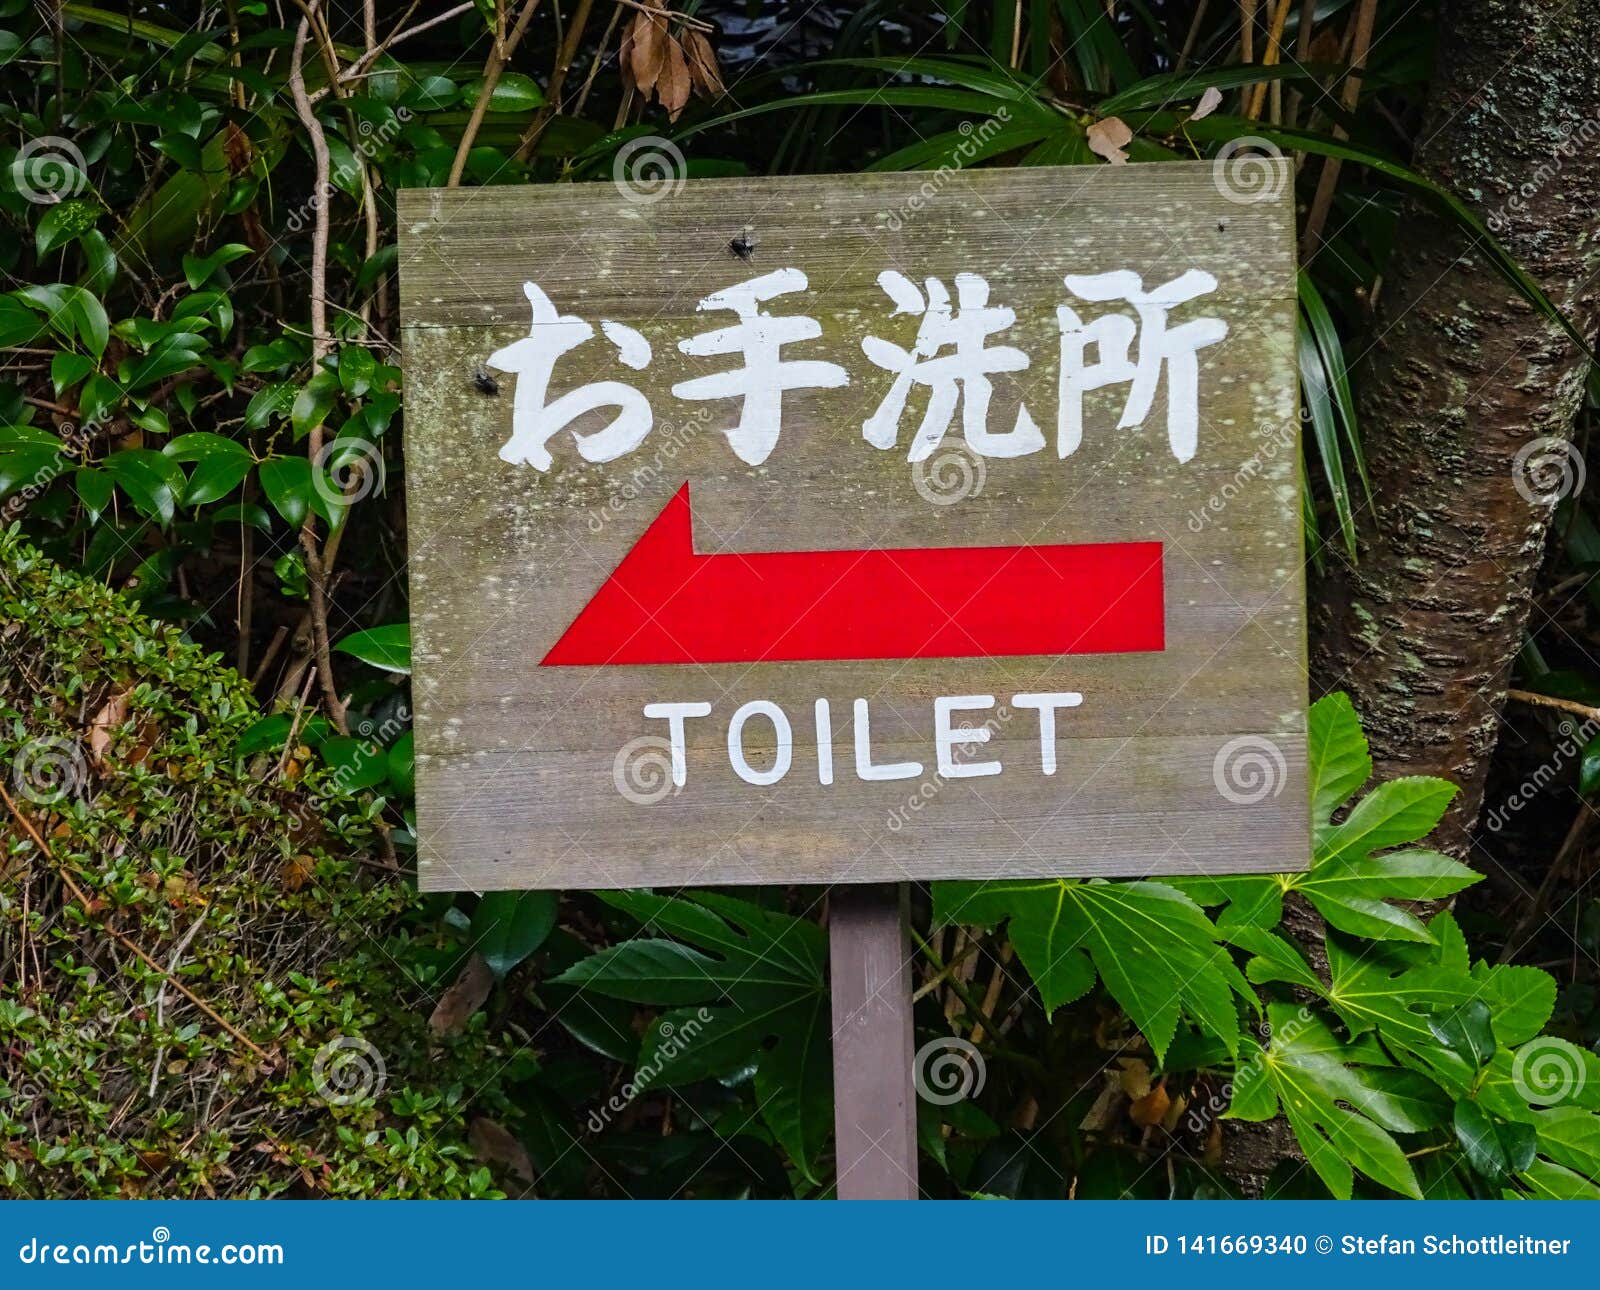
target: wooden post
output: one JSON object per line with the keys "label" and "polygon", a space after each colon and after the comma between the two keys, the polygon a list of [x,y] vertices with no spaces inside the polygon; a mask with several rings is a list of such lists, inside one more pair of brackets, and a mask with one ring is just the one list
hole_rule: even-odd
{"label": "wooden post", "polygon": [[906,884],[833,887],[829,914],[838,1195],[840,1199],[917,1199],[916,1099],[913,1081],[913,1026],[907,921],[909,893]]}

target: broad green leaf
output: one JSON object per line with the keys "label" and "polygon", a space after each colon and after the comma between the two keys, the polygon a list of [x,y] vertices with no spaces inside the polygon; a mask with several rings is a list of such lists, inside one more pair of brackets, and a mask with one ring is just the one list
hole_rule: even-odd
{"label": "broad green leaf", "polygon": [[298,392],[291,406],[291,422],[295,439],[299,440],[324,422],[333,406],[339,390],[338,378],[335,372],[320,368]]}
{"label": "broad green leaf", "polygon": [[210,432],[191,432],[177,436],[162,448],[164,455],[181,462],[194,462],[216,457],[252,460],[249,450],[238,442]]}
{"label": "broad green leaf", "polygon": [[75,486],[77,493],[87,512],[91,524],[96,523],[109,508],[115,485],[114,479],[103,471],[92,467],[81,467],[75,473]]}
{"label": "broad green leaf", "polygon": [[411,668],[411,643],[409,622],[378,627],[355,633],[343,638],[333,646],[335,651],[347,654],[381,670],[408,675]]}
{"label": "broad green leaf", "polygon": [[191,290],[198,289],[210,279],[217,269],[242,257],[253,254],[252,247],[239,243],[230,243],[222,246],[203,257],[188,255],[182,256],[182,265],[186,281]]}
{"label": "broad green leaf", "polygon": [[1499,1183],[1512,1174],[1527,1169],[1534,1161],[1537,1145],[1536,1131],[1530,1125],[1499,1120],[1490,1115],[1474,1100],[1457,1101],[1454,1116],[1454,1126],[1457,1139],[1473,1169],[1490,1183]]}
{"label": "broad green leaf", "polygon": [[53,356],[50,369],[54,393],[59,398],[63,391],[77,384],[96,369],[96,361],[91,356],[68,351],[60,351]]}
{"label": "broad green leaf", "polygon": [[1308,723],[1308,758],[1311,782],[1314,822],[1320,827],[1328,826],[1334,813],[1359,790],[1371,775],[1372,765],[1367,742],[1352,703],[1346,693],[1338,692],[1319,699],[1310,709]]}
{"label": "broad green leaf", "polygon": [[817,925],[716,893],[695,893],[692,898],[661,896],[646,892],[607,892],[600,898],[638,919],[647,931],[676,937],[646,936],[609,947],[572,966],[555,981],[638,1002],[674,1006],[646,1035],[635,1078],[666,1087],[731,1074],[755,1065],[755,1089],[764,1122],[810,1179],[818,1178],[816,1161],[831,1122],[831,1053],[824,969],[827,957],[826,937]]}
{"label": "broad green leaf", "polygon": [[102,468],[115,478],[140,512],[166,526],[174,519],[178,497],[186,485],[181,466],[157,452],[147,449],[130,449],[111,454],[102,462]]}
{"label": "broad green leaf", "polygon": [[298,528],[305,520],[312,491],[310,464],[304,457],[273,457],[260,464],[259,477],[263,491],[276,510],[291,527]]}
{"label": "broad green leaf", "polygon": [[324,741],[319,750],[339,787],[347,794],[379,785],[387,778],[387,762],[385,750],[376,742],[351,736],[338,736]]}
{"label": "broad green leaf", "polygon": [[1496,1048],[1490,1007],[1480,999],[1470,999],[1446,1013],[1435,1015],[1429,1019],[1430,1028],[1436,1039],[1474,1069],[1483,1068],[1493,1059]]}
{"label": "broad green leaf", "polygon": [[[1266,1050],[1249,1041],[1242,1047],[1230,1118],[1259,1121],[1272,1118],[1281,1109],[1311,1166],[1337,1198],[1350,1199],[1357,1170],[1390,1190],[1418,1199],[1422,1194],[1409,1162],[1389,1131],[1415,1132],[1432,1118],[1424,1081],[1396,1085],[1392,1067],[1376,1080],[1314,1012],[1282,1003],[1267,1009],[1273,1037]],[[1242,1099],[1238,1094],[1241,1080],[1246,1090]]]}
{"label": "broad green leaf", "polygon": [[263,386],[251,397],[244,414],[244,429],[263,429],[275,418],[288,415],[297,397],[298,387],[292,382],[272,382]]}
{"label": "broad green leaf", "polygon": [[1518,1176],[1537,1199],[1569,1200],[1600,1200],[1600,1186],[1579,1174],[1543,1159],[1537,1159]]}
{"label": "broad green leaf", "polygon": [[190,507],[211,503],[227,495],[246,478],[254,466],[253,459],[246,453],[241,456],[212,455],[197,461],[192,470],[184,493],[183,504]]}
{"label": "broad green leaf", "polygon": [[1038,988],[1047,1013],[1083,994],[1093,981],[1089,963],[1162,1060],[1182,1014],[1187,1014],[1205,1031],[1222,1039],[1232,1052],[1240,1040],[1234,994],[1253,1000],[1253,992],[1216,940],[1218,931],[1190,898],[1169,886],[1151,882],[1123,883],[1017,880],[994,882],[943,882],[934,885],[934,923],[960,922],[991,926],[1009,918],[1009,937]]}
{"label": "broad green leaf", "polygon": [[1600,1114],[1581,1107],[1561,1107],[1535,1112],[1534,1123],[1539,1153],[1561,1166],[1574,1171],[1591,1185],[1600,1185]]}
{"label": "broad green leaf", "polygon": [[53,251],[93,228],[103,210],[96,200],[84,198],[70,198],[47,208],[35,231],[35,254],[41,259]]}
{"label": "broad green leaf", "polygon": [[542,945],[555,925],[559,903],[559,893],[552,891],[508,891],[484,893],[474,913],[471,928],[474,950],[483,957],[497,978],[501,978],[525,960]]}

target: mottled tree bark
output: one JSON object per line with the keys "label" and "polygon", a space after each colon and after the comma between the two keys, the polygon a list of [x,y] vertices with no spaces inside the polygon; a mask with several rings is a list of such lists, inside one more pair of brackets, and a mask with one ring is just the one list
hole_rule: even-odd
{"label": "mottled tree bark", "polygon": [[[1586,361],[1578,348],[1518,295],[1458,227],[1430,211],[1411,209],[1400,226],[1367,353],[1357,369],[1361,425],[1373,480],[1375,506],[1364,516],[1361,564],[1332,572],[1313,598],[1313,670],[1319,690],[1348,690],[1372,741],[1377,775],[1436,774],[1463,788],[1440,834],[1444,847],[1466,854],[1512,664],[1520,642],[1552,509],[1518,488],[1518,452],[1545,436],[1561,442],[1538,447],[1522,473],[1532,494],[1553,492],[1582,391]],[[1590,337],[1600,316],[1595,285],[1600,253],[1600,5],[1591,0],[1445,0],[1440,27],[1441,50],[1414,164],[1474,207],[1561,309]]]}
{"label": "mottled tree bark", "polygon": [[[1374,508],[1362,517],[1361,563],[1332,571],[1312,595],[1312,659],[1317,688],[1349,691],[1373,745],[1376,776],[1435,773],[1464,788],[1441,832],[1441,845],[1465,855],[1512,666],[1526,620],[1552,507],[1525,497],[1513,472],[1519,450],[1541,437],[1568,439],[1581,396],[1587,359],[1513,290],[1458,225],[1415,206],[1401,222],[1365,357],[1357,369],[1361,426],[1374,488]],[[1600,318],[1595,281],[1600,259],[1600,6],[1598,0],[1446,0],[1441,17],[1439,59],[1414,165],[1467,201],[1587,336]],[[1225,1123],[1223,1171],[1249,1195],[1257,1195],[1275,1164],[1302,1156],[1283,1118],[1263,1124]],[[1285,913],[1290,930],[1324,969],[1320,919],[1301,901]],[[1536,470],[1528,488],[1537,497],[1550,492],[1554,474]]]}

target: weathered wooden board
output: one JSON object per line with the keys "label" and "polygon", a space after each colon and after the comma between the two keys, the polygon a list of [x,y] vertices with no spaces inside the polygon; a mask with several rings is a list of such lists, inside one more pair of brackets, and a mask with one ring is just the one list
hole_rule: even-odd
{"label": "weathered wooden board", "polygon": [[[1275,871],[1304,868],[1309,855],[1291,184],[1268,185],[1271,200],[1242,203],[1204,162],[961,173],[693,181],[652,202],[608,184],[402,192],[400,209],[420,876],[424,889],[880,881],[913,878]],[[792,378],[775,416],[740,398],[680,398],[673,386],[744,367],[744,353],[685,354],[679,343],[739,321],[706,297],[790,269],[807,284],[759,306],[771,318],[814,318],[816,334],[781,346]],[[1130,409],[1130,369],[1102,366],[1118,343],[1063,353],[1064,305],[1087,327],[1117,314],[1156,374],[1148,409]],[[895,388],[893,345],[915,359],[1014,347],[1027,364],[987,374],[992,400],[966,433],[989,367],[917,368],[898,425],[879,410]],[[1094,553],[1039,572],[1040,549],[1135,542],[1160,560],[1155,583],[1093,589]],[[936,278],[952,299],[947,340],[978,316],[976,295],[958,300],[958,273],[987,283],[992,329],[967,327],[960,351],[917,343]],[[1046,649],[1056,619],[1083,612],[1098,625],[1129,620],[1134,648],[1097,654]],[[938,770],[936,698],[993,698],[945,717],[946,726],[988,726],[988,742],[946,745],[953,773]],[[654,422],[636,447],[604,462],[579,455],[621,439],[614,399],[646,401]],[[931,396],[957,395],[944,439],[920,462],[907,459]],[[857,768],[855,701],[867,700],[871,765],[918,763],[903,779],[863,779]],[[742,724],[743,777],[729,754],[729,718],[755,699],[778,705],[793,734],[785,748],[765,707]],[[1063,369],[1073,383],[1108,382],[1082,395],[1082,441],[1062,443]],[[615,382],[569,427],[537,421],[540,407]],[[1047,739],[1023,694],[1081,694]],[[711,714],[683,720],[678,784],[669,724],[645,705],[709,703]],[[689,661],[544,662],[556,647],[588,660],[611,640],[617,660],[680,646]],[[1128,270],[1166,304],[1142,314],[1099,275]],[[686,482],[695,562],[661,536]],[[648,531],[668,558],[605,586]],[[482,393],[474,374],[498,352],[499,395]],[[937,642],[888,657],[943,613]],[[1183,460],[1184,388],[1194,396],[1193,453]],[[991,560],[953,603],[962,560]],[[991,439],[1017,427],[1023,406],[1039,440]],[[728,249],[747,224],[758,242],[748,261]],[[548,297],[550,312],[534,327],[528,282]],[[817,700],[828,700],[826,752],[816,737]],[[833,632],[845,657],[816,657]],[[792,603],[793,629],[772,623]]]}

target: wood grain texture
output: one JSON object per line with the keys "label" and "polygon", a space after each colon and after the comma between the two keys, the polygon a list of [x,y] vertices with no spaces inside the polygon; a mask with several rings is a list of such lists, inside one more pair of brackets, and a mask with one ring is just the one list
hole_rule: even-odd
{"label": "wood grain texture", "polygon": [[[402,192],[400,210],[420,874],[423,889],[880,881],[908,878],[1276,871],[1304,868],[1310,855],[1305,758],[1306,675],[1294,343],[1294,246],[1288,179],[1275,200],[1237,205],[1216,187],[1209,163],[694,182],[653,205],[626,201],[611,184]],[[699,553],[1159,541],[1164,548],[1166,649],[1143,654],[619,667],[539,667],[540,660],[686,479],[691,485]],[[876,276],[893,267],[914,280],[979,272],[1017,321],[991,342],[1022,348],[1031,366],[996,378],[989,426],[1009,428],[1024,403],[1051,443],[1041,452],[1008,460],[939,453],[919,472],[905,452],[927,393],[913,391],[897,448],[874,449],[861,433],[892,379],[861,354],[869,333],[910,347],[919,320],[892,312]],[[1196,268],[1216,276],[1215,292],[1172,311],[1171,326],[1203,313],[1227,321],[1227,339],[1199,352],[1199,450],[1180,465],[1165,436],[1165,385],[1141,428],[1117,430],[1125,385],[1088,395],[1082,447],[1063,460],[1054,449],[1059,370],[1058,304],[1073,303],[1087,318],[1120,307],[1075,301],[1062,277],[1131,268],[1149,288]],[[585,463],[566,431],[551,440],[549,472],[497,458],[511,431],[513,377],[497,398],[475,390],[471,375],[490,353],[530,332],[523,282],[536,281],[561,312],[635,326],[654,348],[649,368],[631,372],[599,335],[559,361],[550,397],[598,380],[625,380],[649,397],[656,423],[640,448],[607,464]],[[768,307],[817,318],[823,334],[784,356],[828,359],[850,372],[849,386],[786,392],[777,449],[756,467],[738,460],[726,439],[738,401],[685,402],[670,387],[734,361],[682,356],[676,342],[733,320],[695,307],[708,293],[790,265],[806,272],[810,289]],[[686,724],[688,778],[680,790],[661,779],[638,804],[617,791],[618,754],[638,739],[666,734],[645,703],[707,701],[713,714]],[[728,716],[757,697],[778,702],[795,728],[793,766],[781,783],[759,788],[735,776],[725,748]],[[1000,758],[1004,772],[984,779],[939,778],[934,769],[933,698],[941,695],[994,695],[993,738],[972,759]],[[1081,691],[1083,705],[1058,715],[1057,772],[1043,775],[1036,715],[1006,708],[1015,693]],[[913,779],[863,783],[853,772],[851,704],[870,701],[874,759],[922,762]],[[819,785],[811,706],[820,697],[832,705],[834,784]],[[930,505],[931,466],[982,474],[956,501]],[[726,243],[748,222],[760,238],[753,263],[730,255]],[[770,766],[773,753],[760,720],[747,727],[750,762]],[[609,410],[574,424],[584,434],[609,420]],[[650,758],[621,764],[649,777]],[[961,442],[959,411],[945,448]]]}
{"label": "wood grain texture", "polygon": [[919,1199],[911,956],[908,933],[908,890],[904,884],[841,887],[829,897],[830,983],[838,1199]]}

